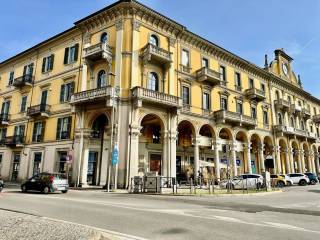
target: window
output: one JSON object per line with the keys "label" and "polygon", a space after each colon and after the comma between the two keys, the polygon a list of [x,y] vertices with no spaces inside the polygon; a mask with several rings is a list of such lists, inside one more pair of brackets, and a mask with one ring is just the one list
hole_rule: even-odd
{"label": "window", "polygon": [[265,92],[265,84],[261,83],[261,91]]}
{"label": "window", "polygon": [[33,74],[34,63],[30,63],[32,64],[26,65],[24,67],[23,72],[23,76],[32,76]]}
{"label": "window", "polygon": [[236,109],[237,113],[242,114],[243,112],[243,106],[242,102],[239,102],[238,100],[236,107]]}
{"label": "window", "polygon": [[107,76],[105,70],[101,70],[98,72],[97,79],[97,88],[99,88],[103,87],[107,85],[106,76]]}
{"label": "window", "polygon": [[257,117],[257,111],[255,106],[251,107],[251,114],[252,118],[256,119]]}
{"label": "window", "polygon": [[13,83],[14,79],[14,71],[11,71],[9,75],[9,79],[8,84],[10,87]]}
{"label": "window", "polygon": [[313,108],[314,114],[315,116],[317,113],[316,107]]}
{"label": "window", "polygon": [[316,130],[317,134],[317,138],[318,137],[320,136],[319,133],[319,128],[317,126]]}
{"label": "window", "polygon": [[7,133],[7,128],[1,128],[0,131],[0,145],[4,145]]}
{"label": "window", "polygon": [[70,137],[71,125],[72,117],[70,116],[71,117],[58,118],[57,126],[56,139],[60,140],[61,139],[69,139]]}
{"label": "window", "polygon": [[25,125],[18,125],[14,127],[14,139],[15,143],[23,143],[24,134],[25,130]]}
{"label": "window", "polygon": [[70,101],[71,96],[74,92],[74,87],[75,83],[73,82],[69,82],[71,83],[68,83],[61,85],[60,96],[60,101],[61,103]]}
{"label": "window", "polygon": [[280,96],[278,91],[275,92],[276,96],[276,99],[279,100],[280,100]]}
{"label": "window", "polygon": [[47,105],[48,90],[46,89],[44,90],[42,90],[41,95],[41,99],[40,104],[43,106],[41,107],[45,107],[46,103]]}
{"label": "window", "polygon": [[226,97],[221,97],[221,109],[224,110],[228,110],[228,102]]}
{"label": "window", "polygon": [[283,124],[282,118],[282,114],[280,113],[277,114],[278,118],[278,124],[281,125]]}
{"label": "window", "polygon": [[10,101],[6,100],[8,101],[4,101],[2,104],[1,115],[2,113],[2,121],[3,119],[4,118],[8,118],[10,107]]}
{"label": "window", "polygon": [[254,79],[250,78],[249,79],[249,87],[250,89],[254,88]]}
{"label": "window", "polygon": [[189,67],[190,66],[189,51],[185,49],[183,49],[182,52],[182,65]]}
{"label": "window", "polygon": [[102,43],[107,43],[108,39],[108,34],[105,32],[101,34],[100,41]]}
{"label": "window", "polygon": [[209,68],[209,60],[206,58],[202,58],[202,67]]}
{"label": "window", "polygon": [[310,132],[313,133],[313,127],[314,126],[310,125]]}
{"label": "window", "polygon": [[203,93],[203,109],[205,110],[209,110],[210,108],[210,97],[209,93],[205,93],[207,92]]}
{"label": "window", "polygon": [[235,75],[235,80],[236,90],[241,91],[241,77],[240,73],[236,72]]}
{"label": "window", "polygon": [[190,103],[190,91],[189,87],[185,86],[182,87],[183,105],[184,104],[189,105]]}
{"label": "window", "polygon": [[263,112],[263,121],[265,125],[268,125],[269,123],[268,112],[269,111],[265,110]]}
{"label": "window", "polygon": [[299,99],[298,104],[300,107],[301,105],[301,101]]}
{"label": "window", "polygon": [[224,66],[220,66],[219,70],[220,74],[220,80],[224,82],[226,81],[226,68]]}
{"label": "window", "polygon": [[153,34],[150,36],[149,43],[155,46],[159,46],[159,41],[157,36]]}
{"label": "window", "polygon": [[51,55],[43,58],[42,67],[42,73],[44,73],[52,70],[53,68],[54,58],[54,54]]}
{"label": "window", "polygon": [[1,171],[3,159],[3,153],[0,153],[0,173]]}
{"label": "window", "polygon": [[33,169],[33,176],[36,175],[40,174],[41,170],[41,164],[42,154],[41,152],[38,152],[34,153]]}
{"label": "window", "polygon": [[159,91],[159,83],[158,76],[155,72],[151,72],[149,75],[148,84],[148,89],[155,91]]}
{"label": "window", "polygon": [[64,60],[64,64],[69,64],[77,61],[78,59],[78,55],[79,45],[78,43],[76,44],[75,45],[71,47],[65,48]]}
{"label": "window", "polygon": [[26,111],[27,97],[28,96],[22,96],[21,101],[20,112],[22,113]]}
{"label": "window", "polygon": [[300,125],[301,129],[301,130],[305,130],[305,126],[304,121],[301,121],[301,127]]}
{"label": "window", "polygon": [[288,96],[287,98],[289,103],[291,103],[291,96]]}
{"label": "window", "polygon": [[291,117],[290,120],[290,127],[294,127],[293,128],[295,127],[295,122],[293,117]]}
{"label": "window", "polygon": [[58,154],[59,160],[58,158],[57,166],[58,164],[57,169],[57,171],[60,173],[66,173],[67,169],[67,165],[68,161],[67,160],[67,156],[68,156],[66,151],[59,151]]}
{"label": "window", "polygon": [[45,126],[45,122],[35,122],[34,125],[32,137],[32,141],[35,142],[41,142],[43,141]]}

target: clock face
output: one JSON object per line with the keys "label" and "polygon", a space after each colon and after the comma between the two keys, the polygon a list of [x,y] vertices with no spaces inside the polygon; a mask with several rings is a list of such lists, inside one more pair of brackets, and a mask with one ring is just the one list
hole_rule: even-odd
{"label": "clock face", "polygon": [[287,76],[288,74],[288,68],[287,64],[283,63],[282,65],[282,69],[285,75]]}

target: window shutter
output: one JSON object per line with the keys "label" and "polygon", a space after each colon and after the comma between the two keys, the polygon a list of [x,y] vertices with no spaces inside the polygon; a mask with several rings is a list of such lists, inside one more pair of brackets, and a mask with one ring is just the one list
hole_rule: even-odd
{"label": "window shutter", "polygon": [[14,129],[14,136],[17,136],[18,134],[18,126],[15,126]]}
{"label": "window shutter", "polygon": [[21,125],[20,127],[20,131],[19,135],[23,138],[25,133],[25,125]]}
{"label": "window shutter", "polygon": [[32,77],[33,74],[34,62],[33,64],[32,62],[29,66],[30,70],[29,72]]}
{"label": "window shutter", "polygon": [[45,131],[46,122],[42,122],[41,127],[41,141],[44,141],[44,137]]}
{"label": "window shutter", "polygon": [[65,84],[63,84],[62,86],[61,84],[60,98],[60,102],[64,102],[65,88]]}
{"label": "window shutter", "polygon": [[3,114],[5,110],[5,102],[2,103],[1,114]]}
{"label": "window shutter", "polygon": [[57,126],[56,133],[56,139],[60,139],[61,138],[61,134],[59,133],[61,133],[60,129],[61,131],[61,126],[62,118],[58,118]]}
{"label": "window shutter", "polygon": [[54,60],[54,54],[51,55],[50,69],[51,70],[53,70]]}
{"label": "window shutter", "polygon": [[32,142],[35,142],[36,140],[37,127],[38,123],[34,123],[33,131],[32,138]]}
{"label": "window shutter", "polygon": [[71,132],[72,117],[70,115],[68,118],[68,124],[67,128],[68,134],[68,138],[70,138]]}
{"label": "window shutter", "polygon": [[4,140],[6,138],[7,132],[7,128],[3,128],[5,129],[2,129],[2,139]]}
{"label": "window shutter", "polygon": [[68,64],[68,58],[69,52],[69,48],[65,48],[64,60],[64,64]]}
{"label": "window shutter", "polygon": [[6,114],[9,114],[10,108],[10,101],[7,101],[7,110]]}
{"label": "window shutter", "polygon": [[75,82],[71,82],[70,85],[70,90],[68,98],[69,101],[71,97],[74,92],[75,84]]}
{"label": "window shutter", "polygon": [[47,58],[43,58],[42,67],[42,73],[46,72],[45,71],[45,67]]}
{"label": "window shutter", "polygon": [[79,43],[75,44],[75,50],[74,59],[72,60],[77,61],[78,59],[78,54],[79,48],[79,44],[77,44]]}
{"label": "window shutter", "polygon": [[27,70],[27,66],[24,66],[23,73],[23,75],[25,75]]}

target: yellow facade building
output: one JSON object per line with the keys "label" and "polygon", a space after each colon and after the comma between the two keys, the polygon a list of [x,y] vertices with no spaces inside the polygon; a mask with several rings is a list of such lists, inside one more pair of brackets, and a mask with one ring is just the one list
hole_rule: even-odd
{"label": "yellow facade building", "polygon": [[[94,185],[105,185],[109,178],[117,186],[123,188],[128,187],[132,177],[154,171],[166,177],[175,177],[179,180],[202,173],[207,177],[224,178],[229,170],[232,175],[244,173],[261,173],[267,170],[277,173],[311,172],[320,173],[319,162],[320,146],[319,142],[320,100],[303,90],[300,79],[293,71],[291,64],[293,60],[283,49],[275,49],[275,59],[269,63],[265,56],[265,67],[259,67],[191,32],[184,26],[133,0],[121,0],[75,23],[74,27],[0,63],[0,102],[2,106],[0,118],[0,173],[5,180],[20,181],[42,171],[57,172],[67,172],[72,183],[79,186]],[[111,149],[118,149],[118,162],[112,162],[116,151]]]}

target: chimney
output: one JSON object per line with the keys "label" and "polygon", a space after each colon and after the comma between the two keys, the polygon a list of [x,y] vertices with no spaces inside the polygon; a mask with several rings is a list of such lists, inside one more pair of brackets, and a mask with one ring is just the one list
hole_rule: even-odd
{"label": "chimney", "polygon": [[265,54],[265,60],[264,67],[267,71],[268,69],[268,65],[269,67],[268,60],[268,56],[269,55]]}

